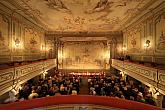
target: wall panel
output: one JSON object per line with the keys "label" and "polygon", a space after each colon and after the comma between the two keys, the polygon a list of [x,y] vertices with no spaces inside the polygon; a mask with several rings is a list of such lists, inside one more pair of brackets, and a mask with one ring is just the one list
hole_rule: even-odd
{"label": "wall panel", "polygon": [[5,63],[7,63],[21,61],[37,60],[46,58],[46,54],[45,39],[45,30],[40,27],[29,20],[17,12],[20,12],[17,9],[13,10],[9,8],[2,4],[0,4],[0,64]]}
{"label": "wall panel", "polygon": [[[165,2],[161,2],[163,3],[161,4],[155,8],[154,7],[140,19],[133,23],[123,30],[124,41],[123,44],[127,46],[126,54],[131,56],[132,60],[136,60],[137,56],[141,57],[141,59],[139,60],[146,62],[155,62],[159,64],[165,64],[165,62],[160,61],[160,58],[163,59],[165,58],[165,18]],[[146,41],[149,40],[150,42],[148,48],[146,45]]]}

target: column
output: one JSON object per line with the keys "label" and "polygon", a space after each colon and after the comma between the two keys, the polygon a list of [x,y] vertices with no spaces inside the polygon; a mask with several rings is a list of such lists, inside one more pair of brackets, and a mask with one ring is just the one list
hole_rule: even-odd
{"label": "column", "polygon": [[60,46],[61,48],[61,54],[62,56],[61,55],[62,59],[62,69],[64,69],[64,44],[62,42]]}
{"label": "column", "polygon": [[58,48],[59,44],[59,40],[57,36],[55,37],[54,35],[55,39],[55,55],[57,67],[56,65],[56,71],[58,71],[58,50],[59,46]]}
{"label": "column", "polygon": [[113,38],[107,41],[108,43],[108,44],[110,51],[110,57],[109,61],[110,65],[110,70],[111,73],[115,73],[115,70],[111,65],[112,64],[111,59],[115,58],[116,48],[116,40]]}

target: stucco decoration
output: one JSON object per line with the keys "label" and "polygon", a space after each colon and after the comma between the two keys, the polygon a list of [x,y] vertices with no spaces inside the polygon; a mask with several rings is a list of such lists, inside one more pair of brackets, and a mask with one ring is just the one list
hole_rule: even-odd
{"label": "stucco decoration", "polygon": [[40,54],[40,50],[41,46],[39,34],[35,31],[33,29],[27,28],[25,30],[25,51],[29,52],[26,54],[31,54],[29,53],[34,54]]}
{"label": "stucco decoration", "polygon": [[165,35],[163,31],[162,32],[159,38],[158,42],[157,49],[162,50],[164,50],[165,48]]}
{"label": "stucco decoration", "polygon": [[156,24],[156,51],[159,52],[164,52],[165,50],[165,26],[164,28],[165,20],[165,12],[163,16],[162,14]]}
{"label": "stucco decoration", "polygon": [[23,12],[35,21],[43,24],[49,28],[49,30],[58,31],[115,31],[117,30],[129,20],[130,20],[134,17],[141,11],[142,11],[144,7],[147,7],[155,1],[151,0],[99,0],[13,0],[23,8]]}
{"label": "stucco decoration", "polygon": [[9,20],[4,16],[0,14],[0,55],[4,55],[9,54]]}
{"label": "stucco decoration", "polygon": [[[44,37],[45,35],[45,31],[40,27],[34,23],[30,22],[31,18],[30,18],[26,16],[22,16],[21,14],[17,13],[18,10],[17,9],[13,9],[5,4],[6,3],[10,1],[6,0],[5,1],[1,1],[0,6],[0,49],[0,63],[7,63],[15,61],[34,60],[39,60],[37,59],[45,58],[45,51],[41,49],[41,46],[45,47],[45,41]],[[14,6],[16,6],[15,8],[17,7],[16,3]],[[13,3],[14,3],[14,1],[10,2]],[[18,11],[20,12],[22,11],[20,10]],[[41,55],[42,53],[42,57],[40,57]],[[42,39],[42,43],[41,41]]]}
{"label": "stucco decoration", "polygon": [[108,69],[109,62],[107,62],[107,58],[108,59],[110,55],[109,54],[108,47],[106,43],[107,42],[100,41],[96,42],[88,41],[82,42],[84,41],[75,41],[73,42],[65,42],[63,47],[63,51],[62,55],[59,56],[59,60],[62,59],[63,63],[61,62],[60,68],[65,69]]}
{"label": "stucco decoration", "polygon": [[12,16],[12,40],[13,40],[11,44],[12,44],[12,49],[14,58],[13,56],[14,61],[15,60],[17,59],[18,60],[22,60],[22,55],[24,47],[23,32],[23,27],[22,29],[23,26],[18,19],[15,18],[19,16]]}
{"label": "stucco decoration", "polygon": [[127,43],[128,53],[139,53],[141,48],[140,45],[141,47],[141,31],[139,30],[135,30],[131,31],[128,35],[128,37],[127,40],[128,40]]}
{"label": "stucco decoration", "polygon": [[55,47],[54,48],[55,45],[53,40],[46,40],[46,57],[49,58],[53,58],[55,55],[55,49],[54,51]]}

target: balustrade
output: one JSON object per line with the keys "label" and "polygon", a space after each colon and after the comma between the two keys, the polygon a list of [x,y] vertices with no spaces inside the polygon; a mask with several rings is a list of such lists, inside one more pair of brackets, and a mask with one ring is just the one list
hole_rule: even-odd
{"label": "balustrade", "polygon": [[158,88],[164,95],[165,93],[165,70],[163,70],[156,68],[150,67],[143,65],[138,64],[126,61],[122,61],[114,59],[112,59],[112,67],[113,67],[119,70],[124,72],[124,73],[129,75],[139,80],[145,84],[149,84],[153,86]]}
{"label": "balustrade", "polygon": [[100,96],[95,96],[77,95],[71,95],[65,96],[54,96],[41,98],[37,98],[35,99],[22,101],[8,104],[0,105],[0,110],[163,110],[163,109],[153,106],[142,103],[137,102],[129,100],[124,100],[112,97]]}
{"label": "balustrade", "polygon": [[36,76],[40,74],[44,71],[48,70],[54,67],[56,67],[56,60],[54,59],[49,59],[49,60],[37,62],[25,65],[14,67],[6,69],[0,70],[0,95],[1,95],[6,92],[14,88],[19,86],[19,85]]}

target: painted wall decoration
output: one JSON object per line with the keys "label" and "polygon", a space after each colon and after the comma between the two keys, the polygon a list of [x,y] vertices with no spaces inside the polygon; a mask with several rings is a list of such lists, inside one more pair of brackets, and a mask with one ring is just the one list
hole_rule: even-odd
{"label": "painted wall decoration", "polygon": [[9,20],[8,20],[6,16],[5,18],[5,16],[0,14],[0,55],[8,55],[10,51],[8,50],[10,49],[9,44],[9,39],[10,41],[9,36]]}
{"label": "painted wall decoration", "polygon": [[[140,19],[128,26],[123,32],[124,40],[123,44],[127,45],[127,48],[126,53],[131,56],[132,60],[148,62],[155,62],[159,64],[165,64],[164,61],[165,63],[165,26],[164,28],[165,23],[165,19],[164,4],[162,4],[153,10],[155,10],[155,11],[154,15],[150,15],[150,13],[148,13]],[[146,42],[149,41],[150,43],[148,47],[146,46]]]}
{"label": "painted wall decoration", "polygon": [[46,40],[46,45],[45,43],[46,47],[46,57],[49,58],[54,58],[55,56],[55,44],[54,40]]}
{"label": "painted wall decoration", "polygon": [[46,55],[45,56],[45,52],[46,42],[45,44],[46,40],[44,32],[39,32],[38,35],[39,33],[40,40],[41,42],[40,41],[41,45],[40,43],[40,48],[41,58],[44,59]]}
{"label": "painted wall decoration", "polygon": [[[49,54],[46,49],[45,45],[46,40],[45,35],[45,30],[37,25],[33,23],[29,20],[24,17],[18,13],[14,12],[8,8],[7,8],[2,4],[0,4],[0,64],[2,63],[6,63],[18,61],[29,61],[34,60],[45,59],[47,54]],[[52,49],[55,43],[51,42],[47,44],[50,45],[51,45],[50,51],[54,51]],[[50,54],[47,58],[52,57],[50,58],[54,58],[55,55],[53,53],[52,55]],[[52,53],[54,52],[49,52]]]}
{"label": "painted wall decoration", "polygon": [[25,28],[25,53],[28,54],[30,53],[30,45],[29,47],[30,43],[30,39],[33,35],[28,28]]}
{"label": "painted wall decoration", "polygon": [[163,31],[162,32],[159,38],[157,46],[157,49],[162,50],[164,50],[165,48],[165,35]]}
{"label": "painted wall decoration", "polygon": [[17,16],[16,14],[14,18],[14,16],[12,16],[12,30],[11,28],[12,32],[12,33],[11,37],[13,41],[12,42],[12,50],[13,56],[12,60],[15,60],[13,61],[17,60],[22,61],[23,59],[23,54],[22,56],[24,47],[23,32],[23,26],[20,22],[20,20],[19,22],[17,18],[16,20],[16,16]]}
{"label": "painted wall decoration", "polygon": [[59,56],[59,60],[62,59],[61,62],[60,68],[65,69],[108,69],[109,61],[109,53],[107,44],[103,41],[94,42],[90,41],[82,42],[84,41],[75,41],[73,42],[65,42],[63,48],[63,52]]}
{"label": "painted wall decoration", "polygon": [[140,48],[141,45],[141,32],[137,30],[134,30],[128,34],[127,39],[127,43],[128,53],[139,53],[140,51],[141,46]]}
{"label": "painted wall decoration", "polygon": [[39,32],[34,31],[34,29],[27,29],[29,28],[25,29],[25,49],[28,53],[26,54],[40,54],[41,44],[40,37],[38,33]]}
{"label": "painted wall decoration", "polygon": [[162,16],[161,14],[159,19],[156,23],[156,51],[159,52],[164,52],[165,50],[165,26],[164,28],[165,20],[165,16],[164,18],[165,14],[163,15]]}

